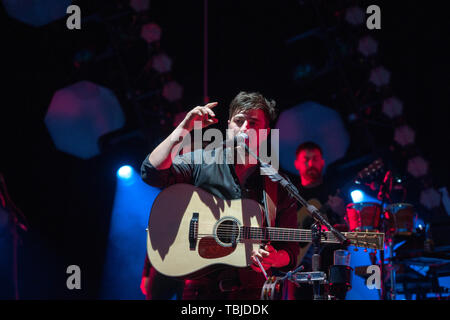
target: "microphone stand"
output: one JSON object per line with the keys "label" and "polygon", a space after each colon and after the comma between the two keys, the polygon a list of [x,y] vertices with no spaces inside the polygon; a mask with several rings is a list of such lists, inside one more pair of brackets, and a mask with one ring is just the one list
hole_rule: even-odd
{"label": "microphone stand", "polygon": [[[392,173],[389,169],[386,173],[377,196],[378,199],[381,200],[381,209],[383,214],[382,225],[382,232],[386,233],[384,210],[383,208],[387,200],[391,200],[389,194],[391,190],[392,182]],[[392,264],[393,258],[393,239],[392,236],[389,240],[390,254],[390,260],[389,264],[390,270],[390,300],[395,300],[395,272]],[[380,250],[380,265],[381,287],[381,300],[386,300],[386,293],[384,277],[385,273],[384,258],[384,250]]]}
{"label": "microphone stand", "polygon": [[331,225],[322,215],[316,207],[307,203],[305,199],[301,197],[296,187],[289,181],[283,177],[270,165],[261,161],[261,159],[251,151],[245,142],[239,144],[244,147],[244,148],[247,153],[256,159],[262,171],[269,176],[272,181],[277,182],[293,197],[303,206],[306,208],[309,213],[316,221],[311,228],[312,232],[312,241],[314,252],[312,259],[312,273],[305,275],[308,277],[309,281],[313,283],[313,300],[323,300],[324,298],[321,292],[321,284],[325,282],[325,276],[324,272],[322,277],[317,277],[318,274],[322,274],[319,270],[320,268],[320,254],[321,232],[321,225],[325,225],[335,236],[342,244],[347,244],[348,240],[344,235],[334,228]]}
{"label": "microphone stand", "polygon": [[[320,252],[321,229],[321,224],[316,222],[311,226],[312,236],[313,251],[312,262],[312,272],[320,272],[320,265],[321,261]],[[322,281],[313,281],[313,300],[323,300],[324,298],[321,292],[321,285]]]}
{"label": "microphone stand", "polygon": [[297,200],[300,204],[306,208],[309,213],[315,220],[319,225],[325,225],[335,236],[337,240],[341,242],[341,244],[348,244],[348,240],[342,233],[337,230],[326,220],[315,206],[309,204],[299,193],[298,189],[289,181],[280,175],[271,165],[261,161],[261,160],[258,156],[253,153],[245,143],[241,143],[247,153],[256,159],[262,171],[266,173],[272,181],[277,182],[285,189],[286,189],[291,196]]}

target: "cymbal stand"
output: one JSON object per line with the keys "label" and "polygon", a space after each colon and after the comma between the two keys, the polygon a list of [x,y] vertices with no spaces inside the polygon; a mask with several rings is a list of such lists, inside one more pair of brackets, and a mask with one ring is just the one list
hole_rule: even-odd
{"label": "cymbal stand", "polygon": [[[312,272],[319,272],[321,261],[320,253],[321,231],[321,226],[317,221],[311,226],[312,236],[313,253],[312,260]],[[322,281],[313,280],[313,300],[323,300],[324,296],[321,290],[321,284],[324,282]]]}
{"label": "cymbal stand", "polygon": [[[381,231],[386,234],[386,229],[384,209],[383,210],[386,200],[390,200],[390,192],[392,188],[392,173],[389,169],[386,173],[382,183],[377,197],[381,202],[381,208],[382,212],[381,219]],[[395,272],[393,264],[393,238],[389,236],[388,243],[389,241],[390,255],[389,267],[390,277],[390,283],[389,300],[395,300],[396,293],[395,282]],[[381,287],[381,300],[386,300],[385,277],[384,254],[384,250],[380,250],[380,265]]]}

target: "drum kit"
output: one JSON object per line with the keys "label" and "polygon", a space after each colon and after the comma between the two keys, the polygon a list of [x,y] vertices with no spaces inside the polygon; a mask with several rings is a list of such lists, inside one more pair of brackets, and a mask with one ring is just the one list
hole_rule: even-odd
{"label": "drum kit", "polygon": [[[450,275],[450,251],[448,247],[436,248],[432,247],[433,242],[426,228],[415,228],[415,220],[417,216],[413,205],[405,202],[391,203],[385,203],[386,200],[391,200],[390,193],[391,189],[388,185],[390,172],[388,171],[377,197],[381,203],[371,202],[349,203],[346,207],[345,219],[350,232],[377,232],[384,233],[384,249],[389,248],[389,258],[384,258],[385,250],[379,250],[379,258],[377,262],[377,251],[368,253],[370,258],[372,266],[355,267],[354,274],[363,278],[368,279],[370,275],[367,270],[377,264],[380,269],[380,300],[395,300],[401,294],[407,299],[412,299],[414,293],[417,299],[427,299],[427,293],[432,293],[440,299],[443,293],[448,293],[448,289],[439,286],[438,277]],[[334,264],[329,271],[329,280],[324,272],[291,272],[280,278],[273,277],[266,282],[261,295],[261,299],[272,299],[281,293],[283,281],[287,279],[299,286],[305,283],[311,284],[316,283],[324,284],[332,289],[332,284],[342,287],[344,291],[351,289],[351,277],[348,273],[352,268]],[[416,272],[413,267],[418,265],[424,267],[429,271],[426,275]],[[355,246],[355,251],[359,250]]]}
{"label": "drum kit", "polygon": [[[372,265],[379,265],[381,270],[381,277],[380,300],[395,300],[400,295],[404,295],[405,299],[411,299],[415,293],[417,299],[426,299],[428,293],[433,293],[440,297],[443,294],[448,293],[446,289],[439,286],[438,277],[450,275],[450,256],[447,252],[440,252],[436,248],[431,252],[427,244],[429,240],[424,229],[416,229],[414,222],[416,215],[413,205],[408,203],[394,203],[383,206],[379,203],[371,202],[363,202],[359,203],[351,203],[346,206],[346,214],[345,219],[349,227],[349,232],[385,232],[385,248],[389,247],[389,257],[385,259],[383,250],[378,251],[380,255],[378,263],[376,253],[372,252],[368,253],[370,257]],[[329,276],[324,272],[303,272],[293,271],[286,274],[282,277],[272,277],[267,280],[262,290],[261,299],[266,300],[281,299],[284,293],[286,296],[285,280],[289,280],[297,285],[318,283],[328,286],[328,292],[335,290],[347,291],[351,289],[351,274],[354,270],[348,266],[334,265],[330,267]],[[367,271],[369,266],[355,267],[354,274],[366,279],[371,275]],[[422,275],[411,269],[415,265],[420,265],[428,268],[430,274]],[[333,299],[333,296],[328,296],[328,299]],[[399,246],[400,250],[394,248]]]}
{"label": "drum kit", "polygon": [[[380,250],[380,261],[379,261],[381,272],[381,287],[380,298],[383,299],[395,300],[397,295],[396,284],[396,271],[397,267],[394,263],[394,245],[399,242],[407,240],[410,237],[416,237],[414,226],[415,215],[414,206],[408,203],[395,203],[383,206],[383,203],[369,202],[362,202],[360,203],[351,203],[346,206],[346,214],[345,219],[349,227],[350,231],[354,232],[358,231],[385,232],[385,248],[389,247],[390,256],[387,261],[389,265],[385,266],[384,252]],[[366,268],[358,268],[358,270],[363,270],[363,272],[354,272],[366,279],[367,275]],[[376,265],[376,255],[372,253],[370,255],[372,265]],[[388,271],[389,275],[384,274]],[[389,279],[389,283],[385,282]],[[389,288],[389,292],[385,289]]]}
{"label": "drum kit", "polygon": [[[385,248],[389,247],[389,258],[384,259],[384,252],[380,250],[381,284],[380,300],[396,300],[399,294],[404,295],[404,299],[412,299],[414,294],[416,299],[428,299],[426,295],[430,294],[439,300],[448,295],[448,289],[440,287],[438,278],[450,275],[450,255],[448,247],[433,247],[433,242],[427,229],[422,227],[416,229],[414,221],[416,217],[414,205],[407,203],[394,203],[383,206],[382,204],[371,202],[364,202],[360,203],[351,203],[346,206],[346,218],[350,231],[358,231],[385,232]],[[356,267],[355,274],[367,279],[367,267]],[[372,252],[370,256],[372,264],[376,264],[376,256]],[[427,272],[418,272],[417,268]]]}
{"label": "drum kit", "polygon": [[[410,236],[415,232],[414,227],[414,222],[415,214],[413,205],[406,203],[396,203],[388,205],[383,208],[382,209],[381,204],[373,202],[363,202],[359,203],[351,203],[346,206],[346,220],[349,226],[350,232],[359,231],[372,231],[385,232],[388,240],[396,236]],[[382,217],[382,211],[384,216]]]}

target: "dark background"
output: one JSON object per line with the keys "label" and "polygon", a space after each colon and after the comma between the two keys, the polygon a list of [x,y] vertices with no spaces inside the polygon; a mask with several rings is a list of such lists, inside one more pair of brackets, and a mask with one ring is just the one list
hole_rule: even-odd
{"label": "dark background", "polygon": [[[27,218],[30,232],[21,233],[22,244],[19,248],[20,298],[43,299],[98,298],[109,223],[116,181],[115,172],[121,163],[131,163],[137,170],[145,156],[171,130],[140,122],[140,112],[127,97],[127,93],[141,85],[137,75],[148,57],[143,40],[131,41],[128,46],[119,44],[120,53],[82,68],[74,68],[73,61],[75,51],[90,45],[97,54],[112,46],[112,40],[129,25],[132,14],[108,23],[85,22],[85,17],[97,14],[102,22],[107,15],[128,10],[125,1],[74,1],[82,10],[82,30],[66,30],[65,18],[39,28],[33,28],[11,19],[0,6],[2,48],[1,71],[2,82],[0,170],[4,175],[11,197]],[[313,100],[340,111],[352,137],[347,159],[385,150],[392,142],[392,133],[396,123],[387,121],[376,109],[363,107],[370,102],[380,105],[383,98],[393,94],[404,102],[404,117],[398,121],[409,124],[416,132],[416,145],[413,152],[420,152],[430,164],[431,176],[426,178],[436,187],[449,186],[449,174],[447,149],[450,141],[448,132],[449,110],[449,53],[448,45],[449,23],[444,4],[438,1],[210,1],[208,13],[209,101],[220,101],[216,112],[224,130],[229,102],[241,90],[256,90],[275,100],[282,111],[306,100]],[[119,99],[127,117],[126,130],[144,132],[144,140],[127,141],[107,147],[102,154],[89,160],[82,160],[59,151],[55,148],[43,121],[54,91],[81,80],[89,80],[112,89]],[[171,111],[187,110],[203,103],[203,1],[182,1],[152,0],[148,19],[160,25],[163,33],[160,45],[173,61],[172,77],[184,87],[184,96]],[[362,5],[379,4],[382,14],[382,29],[357,31],[344,24],[340,11],[353,3]],[[377,58],[364,61],[345,44],[357,40],[361,34],[370,34],[380,43]],[[367,82],[370,65],[384,65],[391,73],[391,84],[379,92]],[[65,268],[71,264],[78,264],[86,272],[83,276],[83,290],[75,293],[67,291]],[[300,80],[294,78],[294,69],[300,61],[307,61],[321,69],[329,60],[334,61],[323,74]],[[321,36],[290,42],[294,37],[314,28],[322,28]],[[355,122],[348,122],[348,114],[364,115]]]}

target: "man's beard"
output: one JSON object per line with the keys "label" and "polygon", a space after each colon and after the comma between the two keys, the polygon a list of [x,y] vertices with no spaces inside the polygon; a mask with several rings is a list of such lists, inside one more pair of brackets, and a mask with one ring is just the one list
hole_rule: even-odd
{"label": "man's beard", "polygon": [[314,180],[316,180],[320,178],[320,174],[319,170],[318,170],[315,168],[311,168],[306,171],[306,175],[307,175],[309,179]]}

